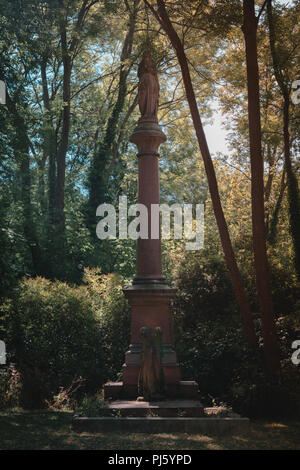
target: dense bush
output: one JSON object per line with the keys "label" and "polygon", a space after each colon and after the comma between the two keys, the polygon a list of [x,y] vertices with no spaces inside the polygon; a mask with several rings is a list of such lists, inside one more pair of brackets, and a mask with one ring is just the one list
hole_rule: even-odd
{"label": "dense bush", "polygon": [[188,254],[184,262],[178,272],[177,286],[179,295],[176,297],[175,306],[177,313],[181,312],[185,328],[191,328],[196,327],[200,320],[206,319],[210,320],[222,317],[226,320],[230,314],[231,318],[236,312],[236,307],[234,295],[231,282],[224,261],[217,257],[204,252],[200,254]]}
{"label": "dense bush", "polygon": [[271,278],[272,296],[273,298],[275,315],[278,317],[285,316],[293,314],[299,315],[300,311],[300,283],[296,281],[296,276],[292,275],[289,273],[285,272],[283,268],[275,264],[271,266]]}
{"label": "dense bush", "polygon": [[99,275],[96,270],[85,270],[84,285],[77,287],[58,281],[52,282],[43,278],[27,279],[22,280],[13,296],[7,299],[2,306],[3,322],[2,330],[6,344],[8,362],[14,362],[21,375],[22,386],[21,395],[21,404],[28,407],[41,405],[62,388],[68,387],[75,377],[82,377],[85,384],[82,391],[89,392],[99,389],[104,381],[114,377],[121,366],[125,350],[129,342],[128,331],[129,333],[128,307],[123,295],[120,277],[115,275]]}
{"label": "dense bush", "polygon": [[0,371],[0,408],[13,407],[18,407],[20,404],[22,386],[20,373],[17,370],[13,364],[3,367]]}
{"label": "dense bush", "polygon": [[239,363],[241,349],[245,347],[240,330],[241,325],[236,310],[231,283],[223,261],[215,257],[211,257],[200,254],[196,256],[189,255],[180,269],[177,284],[178,289],[174,304],[176,347],[184,379],[195,379],[200,385],[202,398],[206,404],[211,404],[211,398],[222,400],[226,397],[224,392],[229,390],[232,377],[232,372]]}
{"label": "dense bush", "polygon": [[[15,406],[38,407],[46,403],[58,407],[69,406],[75,395],[79,397],[99,391],[105,380],[116,380],[124,359],[124,353],[129,343],[129,308],[122,291],[123,279],[117,275],[104,275],[95,269],[85,271],[82,286],[72,286],[58,281],[52,282],[43,278],[23,279],[10,297],[1,306],[2,320],[0,327],[0,336],[6,341],[8,366],[0,366],[0,407]],[[180,270],[177,283],[178,291],[173,305],[175,341],[183,379],[194,379],[199,383],[203,404],[208,405],[226,403],[242,414],[251,417],[288,417],[299,413],[300,382],[299,368],[291,363],[291,343],[300,337],[299,319],[294,312],[279,316],[281,308],[277,310],[277,330],[281,348],[282,366],[282,379],[280,385],[271,383],[264,370],[263,344],[259,316],[255,317],[258,342],[255,351],[248,346],[243,336],[241,318],[235,303],[231,284],[223,260],[203,254],[188,255]],[[288,290],[292,310],[294,290]],[[283,293],[287,291],[283,284]]]}
{"label": "dense bush", "polygon": [[183,377],[187,380],[195,379],[199,384],[203,402],[207,405],[224,402],[231,406],[238,412],[250,417],[291,417],[300,412],[300,386],[299,369],[291,363],[291,345],[294,339],[299,339],[299,321],[293,313],[277,319],[277,331],[281,350],[282,366],[282,378],[280,384],[271,383],[264,369],[263,345],[260,320],[257,315],[255,322],[257,333],[257,349],[251,349],[244,339],[240,314],[237,311],[232,293],[232,289],[223,260],[204,256],[200,254],[196,256],[189,256],[181,267],[177,284],[178,290],[173,306],[176,347]]}

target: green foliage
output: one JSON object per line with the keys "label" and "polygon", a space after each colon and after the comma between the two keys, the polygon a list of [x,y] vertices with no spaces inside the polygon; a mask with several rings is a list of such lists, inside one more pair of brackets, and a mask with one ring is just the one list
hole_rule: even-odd
{"label": "green foliage", "polygon": [[85,395],[78,406],[75,409],[75,414],[77,415],[81,415],[87,417],[93,417],[101,415],[101,411],[104,405],[105,401],[103,395],[100,394],[96,395],[98,394],[91,396],[89,396]]}
{"label": "green foliage", "polygon": [[[250,357],[249,366],[237,370],[233,376],[232,384],[228,398],[233,407],[237,412],[249,417],[260,418],[279,418],[288,419],[300,416],[300,402],[299,398],[300,386],[299,373],[286,364],[283,370],[282,381],[278,384],[272,383],[263,371],[258,362],[254,362]],[[245,356],[244,360],[248,359]]]}
{"label": "green foliage", "polygon": [[75,287],[58,281],[52,282],[43,278],[23,279],[13,297],[6,300],[2,308],[4,315],[4,329],[9,361],[14,361],[22,379],[22,403],[26,406],[41,406],[45,400],[57,395],[61,387],[68,388],[75,377],[81,376],[85,381],[82,392],[99,389],[104,381],[112,379],[121,366],[125,349],[129,343],[128,332],[128,309],[121,288],[121,278],[113,275],[96,275],[95,271],[87,271],[85,275],[86,285]]}
{"label": "green foliage", "polygon": [[201,390],[207,402],[209,396],[221,398],[222,392],[230,387],[232,371],[239,361],[240,345],[242,341],[239,322],[236,317],[231,284],[224,263],[216,257],[209,257],[205,252],[200,255],[188,255],[179,270],[179,278],[177,282],[178,291],[174,302],[175,320],[176,348],[179,356],[179,360],[186,379],[195,378],[201,386]]}
{"label": "green foliage", "polygon": [[60,387],[59,392],[53,396],[52,400],[46,400],[46,403],[49,409],[54,410],[68,410],[75,407],[74,406],[76,403],[73,398],[80,387],[82,387],[84,380],[80,377],[78,378],[74,378],[69,386],[65,388]]}
{"label": "green foliage", "polygon": [[179,269],[178,276],[177,286],[179,294],[176,299],[175,306],[176,310],[184,312],[183,322],[185,327],[189,328],[196,327],[199,321],[206,319],[211,320],[217,318],[226,318],[226,315],[234,313],[236,309],[232,286],[224,261],[219,257],[202,250],[199,254],[189,253],[185,258],[184,262]]}
{"label": "green foliage", "polygon": [[129,307],[122,290],[122,285],[126,284],[121,275],[112,274],[106,275],[100,273],[98,268],[86,269],[83,280],[86,284],[86,288],[89,292],[89,296],[94,310],[97,314],[100,321],[102,337],[103,350],[105,362],[102,366],[106,371],[105,380],[109,379],[114,380],[121,369],[124,359],[124,354],[129,343],[130,328],[129,317]]}
{"label": "green foliage", "polygon": [[16,369],[13,364],[0,370],[0,408],[4,408],[8,407],[12,408],[17,407],[20,405],[22,385],[21,381],[21,377],[20,373]]}
{"label": "green foliage", "polygon": [[[261,351],[249,351],[242,336],[241,324],[228,274],[223,259],[204,169],[191,121],[177,60],[156,20],[140,3],[132,46],[127,47],[126,36],[134,2],[95,1],[85,18],[83,26],[74,34],[82,1],[0,0],[0,78],[7,83],[8,104],[0,107],[1,132],[0,137],[0,302],[5,315],[0,324],[1,337],[7,342],[9,361],[17,365],[2,369],[0,379],[0,406],[39,406],[47,400],[51,407],[62,409],[79,395],[94,392],[107,379],[116,379],[129,341],[129,310],[122,292],[123,278],[107,273],[117,272],[130,279],[135,271],[135,242],[131,240],[99,240],[95,238],[96,206],[105,201],[117,205],[119,195],[127,194],[129,204],[137,200],[137,167],[136,148],[127,142],[139,116],[136,110],[136,68],[143,50],[150,48],[158,65],[160,80],[159,118],[168,140],[160,149],[161,201],[167,203],[205,203],[205,251],[186,254],[183,242],[163,241],[164,272],[170,284],[177,277],[178,294],[174,304],[178,353],[184,377],[198,379],[205,401],[227,401],[246,414],[253,415],[276,410],[276,400],[293,403],[293,399],[282,399],[298,380],[288,369],[291,341],[298,338],[293,321],[299,311],[299,291],[294,278],[299,269],[297,229],[299,198],[297,188],[298,164],[294,162],[286,192],[283,178],[282,98],[273,74],[266,26],[262,14],[258,33],[262,134],[265,165],[267,221],[273,215],[270,225],[270,260],[273,298],[285,376],[284,386],[277,388],[267,382],[263,369]],[[214,161],[220,194],[238,263],[245,279],[252,308],[258,312],[252,250],[248,125],[243,38],[241,30],[242,4],[239,0],[197,1],[177,0],[169,11],[172,22],[182,25],[182,34],[198,105],[204,120],[210,118],[217,94],[227,127],[230,155],[214,155]],[[65,163],[64,207],[65,231],[61,239],[55,229],[58,153],[63,134],[63,75],[60,22],[64,16],[68,47],[76,36],[80,40],[73,51],[70,87],[70,122]],[[290,85],[297,71],[296,47],[298,28],[299,5],[276,7],[276,39],[282,70]],[[299,106],[290,105],[290,133],[292,160],[298,147]],[[72,385],[78,376],[83,376],[83,385],[74,395]],[[262,347],[260,320],[256,318],[259,347]],[[84,271],[84,266],[102,267],[102,274],[96,269]],[[290,233],[286,220],[293,216]],[[291,262],[296,253],[296,271]],[[86,409],[95,405],[87,399]],[[58,281],[77,283],[78,287]],[[38,274],[44,277],[28,279]]]}
{"label": "green foliage", "polygon": [[295,315],[296,317],[300,312],[300,283],[296,281],[296,276],[291,274],[279,264],[272,264],[270,268],[271,285],[274,304],[274,309],[276,317],[287,317]]}
{"label": "green foliage", "polygon": [[[179,270],[178,290],[174,303],[174,325],[176,349],[184,380],[195,379],[199,384],[203,403],[210,406],[216,403],[227,403],[237,412],[250,417],[290,417],[300,412],[299,392],[300,388],[299,372],[291,362],[291,344],[299,335],[299,322],[292,300],[295,295],[288,284],[283,282],[283,278],[278,278],[275,289],[278,309],[277,314],[285,315],[277,319],[277,332],[281,348],[282,379],[280,384],[275,384],[270,381],[264,367],[263,345],[260,318],[255,319],[258,341],[257,349],[253,349],[248,346],[243,335],[241,320],[235,309],[230,282],[223,262],[214,257],[208,257],[202,256],[188,256]],[[283,312],[284,299],[291,302]]]}
{"label": "green foliage", "polygon": [[298,280],[300,283],[300,197],[298,183],[297,178],[292,169],[287,171],[288,183],[288,193],[289,207],[290,231],[292,236],[294,251],[294,262]]}

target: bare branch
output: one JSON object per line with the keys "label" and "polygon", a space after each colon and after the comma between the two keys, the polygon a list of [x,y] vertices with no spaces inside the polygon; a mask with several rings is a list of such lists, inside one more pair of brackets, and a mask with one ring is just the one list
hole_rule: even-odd
{"label": "bare branch", "polygon": [[269,0],[265,0],[261,8],[257,17],[257,22],[259,22],[260,17],[263,12],[264,9],[268,1]]}

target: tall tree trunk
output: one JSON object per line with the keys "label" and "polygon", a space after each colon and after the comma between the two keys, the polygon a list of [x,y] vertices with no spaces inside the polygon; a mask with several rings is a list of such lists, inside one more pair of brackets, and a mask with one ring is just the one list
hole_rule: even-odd
{"label": "tall tree trunk", "polygon": [[273,19],[273,12],[271,0],[268,0],[267,5],[267,11],[269,30],[269,38],[275,78],[281,91],[283,99],[283,124],[284,146],[284,151],[285,167],[287,178],[289,213],[289,219],[290,231],[292,238],[294,250],[294,264],[298,279],[300,282],[300,196],[298,182],[293,169],[290,148],[289,119],[290,97],[290,91],[281,68],[275,44],[275,31]]}
{"label": "tall tree trunk", "polygon": [[35,226],[33,218],[31,198],[31,183],[30,160],[30,142],[28,137],[26,125],[24,119],[20,114],[15,103],[7,92],[7,106],[9,111],[12,116],[16,135],[13,145],[16,162],[19,167],[21,187],[21,197],[23,217],[23,231],[31,254],[33,270],[34,274],[40,274],[41,262],[41,252],[37,237]]}
{"label": "tall tree trunk", "polygon": [[112,173],[113,168],[117,160],[119,152],[119,148],[122,141],[124,137],[125,127],[126,129],[126,124],[128,120],[132,114],[137,105],[138,101],[138,95],[137,93],[133,101],[128,109],[126,114],[123,119],[118,137],[116,141],[113,145],[112,154],[112,158],[108,168],[106,178],[106,182],[108,183],[109,178]]}
{"label": "tall tree trunk", "polygon": [[123,45],[120,60],[120,66],[118,90],[118,96],[107,124],[104,138],[96,146],[90,171],[89,180],[89,203],[87,223],[91,232],[92,236],[96,236],[95,230],[96,222],[95,217],[96,209],[100,203],[107,202],[107,189],[109,177],[116,159],[116,155],[118,151],[118,146],[120,143],[117,139],[119,122],[124,106],[127,90],[127,79],[131,66],[126,65],[126,61],[131,57],[138,6],[141,0],[134,0],[131,8],[129,11],[129,17],[128,28]]}
{"label": "tall tree trunk", "polygon": [[29,149],[26,144],[25,136],[21,128],[19,129],[21,146],[19,148],[15,148],[15,152],[18,153],[18,157],[21,161],[20,165],[21,181],[21,194],[23,209],[23,217],[24,221],[23,225],[25,238],[26,238],[31,254],[34,274],[40,274],[40,265],[41,259],[40,252],[40,248],[38,244],[32,212],[31,195],[31,185],[30,162]]}
{"label": "tall tree trunk", "polygon": [[151,9],[169,38],[176,53],[180,65],[187,98],[200,149],[204,163],[210,193],[214,212],[216,219],[225,258],[234,289],[237,302],[242,315],[245,336],[250,343],[254,344],[256,340],[255,330],[251,310],[242,281],[240,272],[238,268],[221,203],[215,171],[207,143],[202,124],[190,75],[188,64],[183,45],[170,20],[163,0],[157,0],[158,9],[154,10],[147,0],[144,0],[147,6]]}
{"label": "tall tree trunk", "polygon": [[55,229],[57,240],[57,246],[60,257],[64,252],[65,222],[64,206],[65,184],[66,156],[68,148],[70,128],[70,92],[71,70],[71,56],[69,52],[67,41],[66,22],[62,20],[61,25],[61,43],[63,67],[63,102],[61,139],[57,154],[56,167],[57,167],[55,193]]}
{"label": "tall tree trunk", "polygon": [[71,39],[68,38],[68,3],[63,0],[59,0],[60,12],[61,17],[59,22],[63,70],[63,99],[62,122],[62,127],[59,147],[57,151],[56,166],[55,204],[54,218],[55,228],[55,242],[56,256],[61,260],[65,254],[65,214],[64,209],[65,187],[66,157],[68,149],[71,120],[71,81],[72,65],[80,43],[80,34],[89,10],[94,2],[88,2],[88,0],[82,0],[78,13],[77,19]]}
{"label": "tall tree trunk", "polygon": [[43,150],[43,155],[41,159],[38,162],[38,195],[41,211],[43,215],[47,213],[47,206],[45,190],[45,166],[48,154],[44,151]]}
{"label": "tall tree trunk", "polygon": [[277,230],[277,226],[279,217],[279,213],[281,206],[286,186],[285,179],[285,169],[283,169],[281,179],[279,194],[273,211],[271,220],[269,224],[267,235],[267,240],[270,245],[274,245],[276,240]]}
{"label": "tall tree trunk", "polygon": [[46,126],[47,128],[44,140],[44,152],[48,161],[48,218],[50,229],[49,237],[53,238],[53,229],[55,221],[55,212],[56,202],[55,198],[56,194],[56,170],[57,150],[56,133],[53,124],[52,113],[49,96],[47,74],[47,57],[43,57],[41,63],[41,72],[43,95],[43,101],[46,112]]}
{"label": "tall tree trunk", "polygon": [[257,26],[258,22],[255,15],[254,0],[243,0],[244,18],[242,29],[244,34],[246,50],[248,99],[249,134],[250,144],[251,180],[252,224],[253,244],[256,278],[258,295],[262,318],[262,325],[264,344],[264,349],[267,368],[271,376],[277,377],[280,370],[280,362],[273,307],[269,279],[268,264],[266,248],[266,242],[264,204],[264,169],[261,142],[260,106],[259,99],[259,78],[257,52]]}

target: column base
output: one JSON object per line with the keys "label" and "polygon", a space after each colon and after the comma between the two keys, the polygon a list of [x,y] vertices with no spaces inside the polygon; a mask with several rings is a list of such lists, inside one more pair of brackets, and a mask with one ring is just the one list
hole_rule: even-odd
{"label": "column base", "polygon": [[[104,386],[104,398],[107,399],[117,400],[118,399],[136,399],[138,395],[138,388],[136,384],[132,384],[120,382],[107,382]],[[199,399],[199,388],[198,384],[194,381],[179,381],[179,382],[171,384],[172,383],[166,384],[166,390],[168,398],[185,399]]]}
{"label": "column base", "polygon": [[131,337],[132,343],[125,355],[125,363],[123,366],[123,382],[125,391],[130,389],[130,395],[132,394],[131,390],[136,390],[138,394],[138,386],[140,373],[142,362],[142,345],[141,328],[146,327],[153,330],[159,326],[162,332],[162,352],[161,361],[164,379],[165,388],[167,391],[169,386],[179,384],[180,380],[180,371],[175,350],[173,346],[172,318],[171,317],[170,302],[177,290],[171,288],[157,279],[146,283],[144,279],[138,279],[138,283],[124,290],[124,294],[128,300],[131,307]]}
{"label": "column base", "polygon": [[166,281],[164,276],[160,277],[156,276],[152,278],[150,277],[135,277],[133,280],[132,285],[134,286],[139,285],[143,285],[145,289],[150,287],[150,288],[154,286],[160,286],[163,288],[167,286]]}

